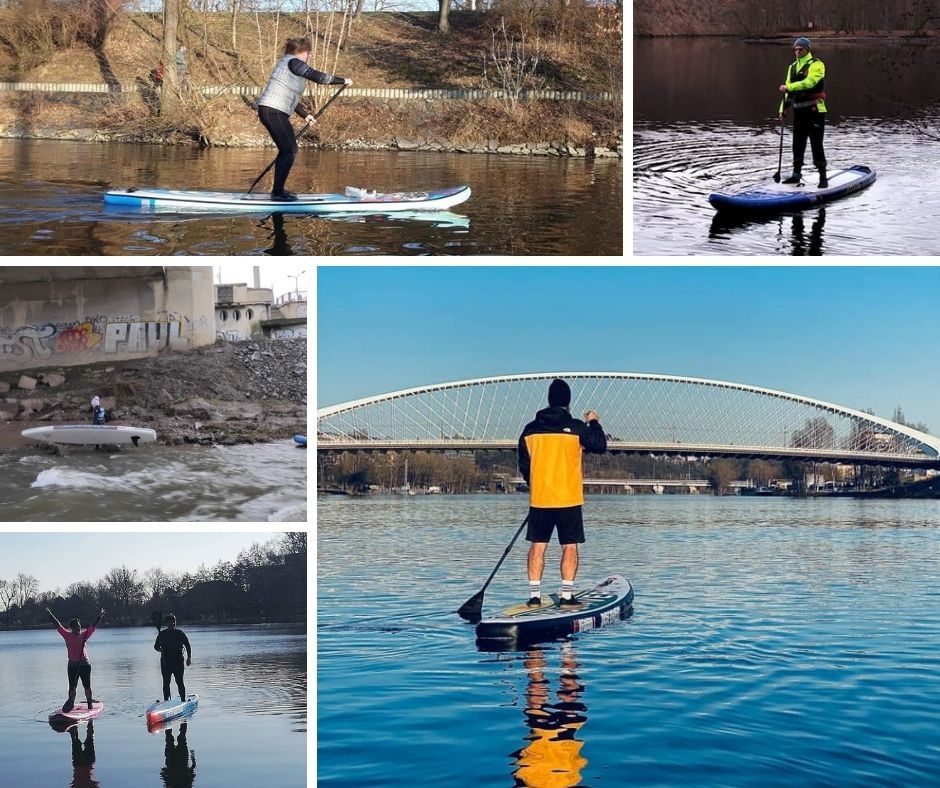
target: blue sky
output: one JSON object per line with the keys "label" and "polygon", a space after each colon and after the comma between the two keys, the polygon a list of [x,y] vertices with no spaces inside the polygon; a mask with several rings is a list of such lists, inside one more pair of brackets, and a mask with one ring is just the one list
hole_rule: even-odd
{"label": "blue sky", "polygon": [[456,266],[443,267],[327,266],[317,271],[318,356],[317,363],[317,407],[423,384],[502,374],[553,371],[627,371],[705,377],[779,389],[889,416],[900,404],[908,421],[926,423],[933,435],[940,432],[940,267],[612,267]]}
{"label": "blue sky", "polygon": [[124,533],[117,532],[32,533],[2,532],[0,536],[0,579],[12,580],[19,572],[38,577],[41,591],[63,589],[72,582],[83,581],[96,582],[113,568],[125,565],[142,573],[157,565],[166,571],[192,571],[202,563],[212,567],[220,560],[233,561],[241,551],[250,548],[253,543],[265,543],[280,536],[275,533]]}

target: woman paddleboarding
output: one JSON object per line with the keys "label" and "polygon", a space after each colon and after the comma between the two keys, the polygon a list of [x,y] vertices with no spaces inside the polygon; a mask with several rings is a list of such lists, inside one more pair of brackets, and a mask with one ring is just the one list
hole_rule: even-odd
{"label": "woman paddleboarding", "polygon": [[67,671],[69,686],[68,699],[62,708],[63,712],[71,711],[74,706],[78,681],[81,680],[89,709],[91,709],[94,702],[92,694],[91,681],[91,666],[86,644],[93,634],[105,614],[103,607],[94,623],[82,631],[80,620],[74,617],[70,622],[69,629],[65,628],[53,614],[50,609],[46,608],[47,614],[66,644],[68,659]]}
{"label": "woman paddleboarding", "polygon": [[316,122],[311,110],[301,100],[308,81],[324,84],[352,85],[352,81],[313,69],[307,64],[311,51],[311,43],[308,37],[300,38],[289,38],[286,43],[284,56],[278,61],[258,101],[259,120],[268,131],[278,150],[274,166],[274,181],[270,199],[276,201],[296,201],[296,195],[286,190],[285,185],[294,161],[298,147],[289,116],[293,111],[305,119],[308,126]]}

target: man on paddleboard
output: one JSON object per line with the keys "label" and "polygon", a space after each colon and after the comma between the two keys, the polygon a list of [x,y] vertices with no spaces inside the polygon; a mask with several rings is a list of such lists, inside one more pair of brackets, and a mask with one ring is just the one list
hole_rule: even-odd
{"label": "man on paddleboard", "polygon": [[285,184],[293,164],[298,147],[290,120],[290,114],[295,111],[309,124],[316,123],[310,109],[300,101],[308,80],[321,84],[352,84],[351,80],[318,71],[307,65],[311,50],[311,41],[307,38],[289,38],[286,43],[284,56],[278,61],[258,101],[259,119],[268,131],[279,152],[275,161],[273,186],[270,198],[275,201],[293,201],[297,199],[296,194],[286,191]]}
{"label": "man on paddleboard", "polygon": [[825,102],[825,65],[810,52],[811,42],[807,37],[799,37],[794,42],[793,47],[796,59],[788,68],[785,84],[779,85],[779,91],[784,94],[779,107],[779,117],[783,117],[788,106],[794,109],[793,134],[793,173],[782,182],[788,184],[800,184],[807,139],[810,143],[813,161],[819,173],[818,188],[828,188],[827,165],[823,142],[827,109]]}
{"label": "man on paddleboard", "polygon": [[69,630],[65,628],[52,613],[50,609],[45,608],[49,618],[65,641],[67,649],[68,660],[67,671],[69,686],[68,699],[62,708],[63,712],[71,711],[74,706],[78,681],[81,679],[89,710],[94,703],[91,685],[91,665],[86,644],[96,630],[105,613],[103,607],[92,625],[83,631],[79,619],[74,618],[70,621]]}
{"label": "man on paddleboard", "polygon": [[165,701],[170,699],[170,678],[174,678],[182,701],[186,701],[186,694],[184,680],[184,671],[183,648],[186,652],[185,666],[191,666],[191,647],[188,638],[181,630],[177,629],[177,621],[175,615],[171,614],[166,617],[167,628],[160,631],[157,635],[153,649],[161,653],[160,663],[163,682],[163,697]]}
{"label": "man on paddleboard", "polygon": [[545,552],[553,531],[557,526],[559,542],[562,546],[561,571],[562,585],[559,606],[573,607],[579,604],[572,595],[579,562],[578,544],[585,541],[582,513],[584,499],[581,460],[583,452],[604,454],[608,443],[595,411],[587,410],[584,421],[573,418],[570,413],[571,389],[565,381],[556,378],[550,385],[548,393],[548,408],[538,411],[535,420],[526,425],[519,440],[518,448],[520,472],[530,489],[530,505],[526,538],[531,543],[528,556],[528,605],[535,607],[541,604],[541,578],[543,573]]}

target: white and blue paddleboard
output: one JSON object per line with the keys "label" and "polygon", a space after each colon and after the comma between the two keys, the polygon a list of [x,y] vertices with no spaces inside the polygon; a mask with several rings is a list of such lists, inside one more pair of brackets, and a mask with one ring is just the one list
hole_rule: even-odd
{"label": "white and blue paddleboard", "polygon": [[78,425],[51,425],[26,429],[21,432],[23,437],[33,440],[56,444],[81,445],[119,445],[149,443],[156,441],[156,432],[150,428],[115,425],[102,425],[80,424]]}
{"label": "white and blue paddleboard", "polygon": [[199,697],[195,694],[189,694],[185,701],[178,698],[164,701],[156,701],[145,709],[148,726],[152,726],[191,714],[198,707]]}
{"label": "white and blue paddleboard", "polygon": [[511,648],[545,641],[587,630],[597,628],[626,617],[632,610],[634,591],[629,581],[621,575],[612,575],[588,589],[574,594],[575,599],[581,603],[578,607],[560,607],[558,595],[542,596],[542,605],[533,608],[524,603],[518,604],[503,611],[500,615],[482,620],[476,627],[477,643],[485,648]]}
{"label": "white and blue paddleboard", "polygon": [[734,194],[713,193],[707,199],[715,209],[723,213],[770,213],[804,209],[844,197],[865,188],[875,181],[877,175],[871,168],[861,165],[856,165],[834,172],[828,179],[829,185],[825,188],[818,188],[812,181],[798,184],[769,183],[756,185]]}
{"label": "white and blue paddleboard", "polygon": [[456,186],[432,191],[378,193],[349,187],[345,193],[319,194],[298,194],[296,201],[285,202],[272,200],[268,193],[248,194],[241,192],[223,192],[134,187],[111,190],[104,194],[104,202],[108,205],[131,207],[142,209],[189,212],[210,211],[258,211],[323,214],[340,213],[385,213],[409,211],[442,211],[464,202],[471,196],[470,186]]}

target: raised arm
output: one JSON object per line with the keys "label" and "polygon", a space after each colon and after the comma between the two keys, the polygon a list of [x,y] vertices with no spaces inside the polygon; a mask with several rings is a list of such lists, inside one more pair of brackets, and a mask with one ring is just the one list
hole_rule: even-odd
{"label": "raised arm", "polygon": [[153,647],[155,651],[162,652],[161,635],[163,633],[158,633],[155,640]]}

